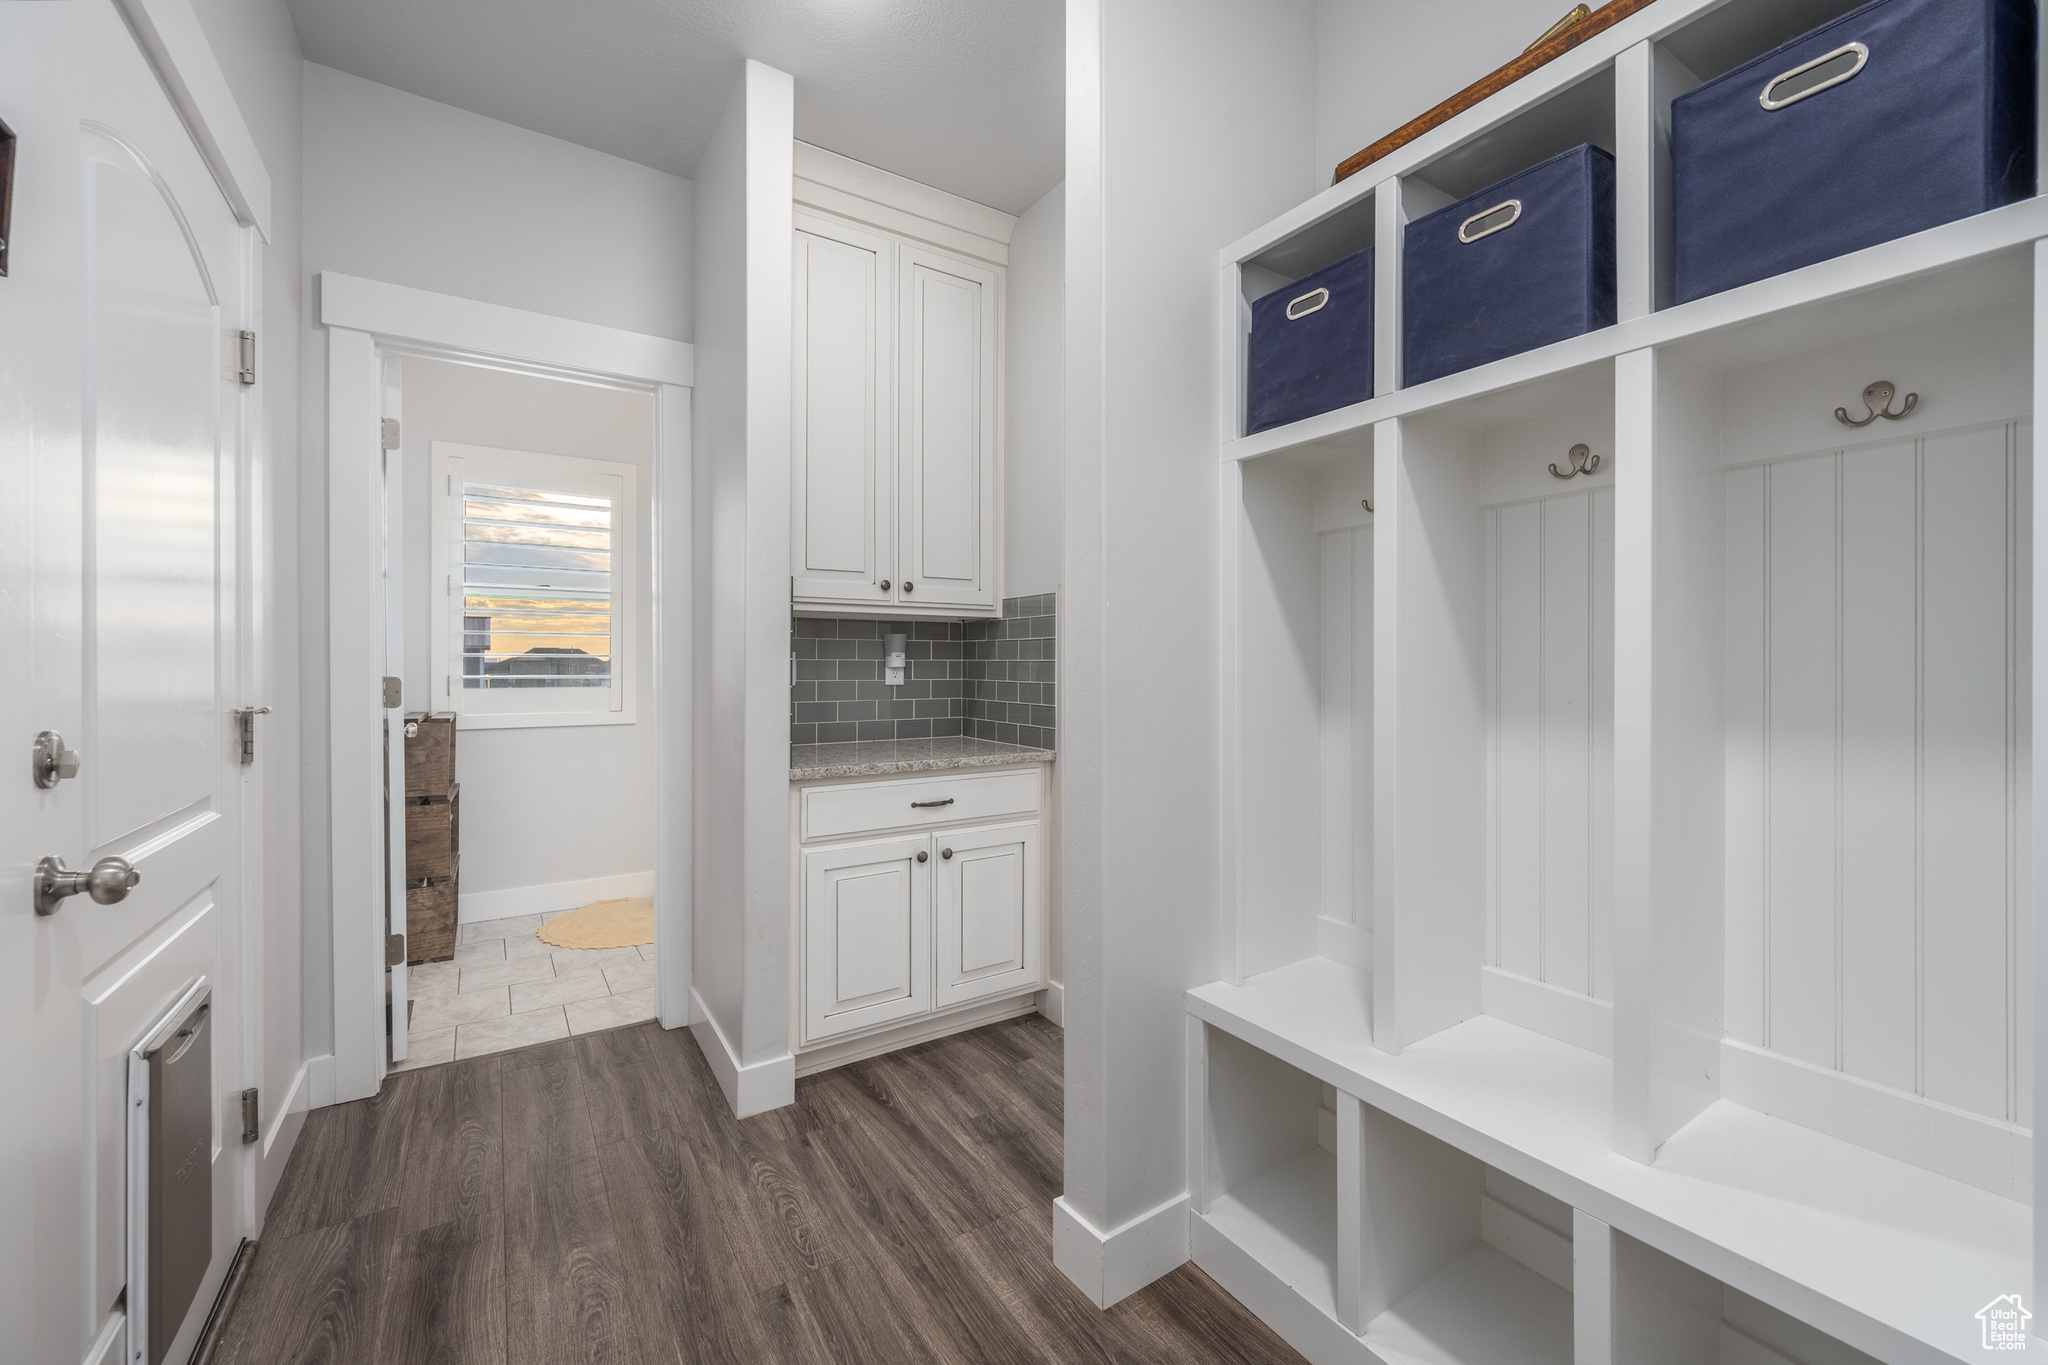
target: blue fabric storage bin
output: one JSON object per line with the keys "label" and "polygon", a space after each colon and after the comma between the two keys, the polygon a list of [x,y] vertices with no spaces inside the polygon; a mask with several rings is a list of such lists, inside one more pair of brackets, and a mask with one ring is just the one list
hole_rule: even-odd
{"label": "blue fabric storage bin", "polygon": [[[1409,224],[1404,231],[1404,383],[1410,386],[1614,324],[1616,317],[1615,166],[1612,155],[1590,144],[1583,144]],[[1501,222],[1489,221],[1495,208],[1502,212]]]}
{"label": "blue fabric storage bin", "polygon": [[1256,300],[1252,305],[1252,325],[1249,348],[1247,432],[1251,433],[1366,400],[1373,395],[1374,253],[1369,247]]}
{"label": "blue fabric storage bin", "polygon": [[[1675,300],[1682,303],[1994,208],[2035,193],[2035,0],[1878,0],[1678,97],[1671,106]],[[1854,43],[1867,50],[1860,69],[1839,83],[1799,97],[1797,82],[1778,85],[1778,78]],[[1840,61],[1844,71],[1857,61],[1853,51]],[[1839,73],[1822,67],[1808,81]],[[1766,92],[1774,89],[1775,109],[1765,107]]]}

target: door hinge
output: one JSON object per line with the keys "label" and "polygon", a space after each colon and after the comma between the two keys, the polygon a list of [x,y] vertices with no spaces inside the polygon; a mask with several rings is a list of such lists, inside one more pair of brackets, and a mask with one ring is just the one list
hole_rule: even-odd
{"label": "door hinge", "polygon": [[260,1135],[260,1109],[258,1088],[252,1087],[241,1091],[242,1130],[241,1141],[246,1144],[257,1142]]}
{"label": "door hinge", "polygon": [[406,937],[402,934],[387,934],[386,943],[386,968],[404,965],[406,961]]}
{"label": "door hinge", "polygon": [[402,681],[399,677],[385,676],[382,680],[382,700],[384,710],[399,709],[403,703]]}
{"label": "door hinge", "polygon": [[381,447],[386,450],[394,450],[400,448],[400,424],[398,419],[385,418],[381,422]]}
{"label": "door hinge", "polygon": [[246,386],[253,386],[256,382],[256,332],[244,329],[239,335],[239,365],[238,376],[240,383]]}
{"label": "door hinge", "polygon": [[255,758],[255,730],[254,719],[257,715],[270,713],[272,708],[265,706],[239,708],[233,713],[237,718],[239,724],[241,744],[240,764],[245,765],[253,765]]}

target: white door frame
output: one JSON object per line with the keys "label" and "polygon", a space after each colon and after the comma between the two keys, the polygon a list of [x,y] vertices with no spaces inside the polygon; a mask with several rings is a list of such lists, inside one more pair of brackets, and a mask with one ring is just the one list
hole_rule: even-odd
{"label": "white door frame", "polygon": [[691,974],[692,786],[691,411],[694,351],[688,343],[324,271],[318,277],[320,322],[327,328],[329,759],[334,1053],[312,1077],[310,1102],[317,1106],[375,1095],[385,1074],[383,841],[380,566],[382,557],[381,354],[385,349],[646,390],[655,397],[652,565],[654,707],[650,718],[655,749],[655,878],[657,1015],[665,1028],[688,1025]]}

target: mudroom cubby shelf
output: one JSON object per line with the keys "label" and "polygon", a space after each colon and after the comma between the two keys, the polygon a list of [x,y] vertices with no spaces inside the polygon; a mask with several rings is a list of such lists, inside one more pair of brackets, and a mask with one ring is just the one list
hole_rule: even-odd
{"label": "mudroom cubby shelf", "polygon": [[[1512,389],[1634,350],[1660,347],[1858,295],[1861,309],[1907,321],[1924,304],[1961,311],[1986,280],[1969,266],[2024,247],[2048,232],[2048,206],[2027,200],[1676,307],[1671,306],[1669,102],[1693,86],[1859,6],[1850,0],[1660,0],[1222,250],[1222,372],[1239,380],[1221,395],[1225,460],[1245,460],[1355,432],[1385,418],[1427,411],[1476,395]],[[1401,387],[1402,232],[1407,222],[1580,142],[1591,142],[1615,154],[1618,324],[1414,387]],[[1375,398],[1246,437],[1243,371],[1250,301],[1337,257],[1323,245],[1332,236],[1376,248]],[[1369,210],[1376,222],[1369,242],[1357,228],[1338,228]]]}
{"label": "mudroom cubby shelf", "polygon": [[[1381,390],[1375,398],[1245,437],[1242,432],[1242,388],[1229,395],[1220,455],[1226,463],[1247,461],[1294,449],[1354,445],[1375,422],[1433,411],[1479,398],[1533,392],[1530,405],[1541,408],[1543,390],[1630,351],[1677,346],[1741,350],[1752,341],[1796,350],[1824,344],[1831,338],[1901,326],[1929,316],[1965,312],[2011,296],[2014,283],[2030,281],[2032,244],[2048,235],[2048,201],[2038,197],[1691,302],[1405,389]],[[1233,322],[1224,334],[1224,374],[1241,372],[1243,335],[1234,322],[1244,292],[1235,263],[1226,268],[1226,299]],[[1380,336],[1396,335],[1382,318]]]}
{"label": "mudroom cubby shelf", "polygon": [[[1578,1360],[1790,1361],[1802,1365],[1974,1358],[1982,1285],[2028,1283],[2031,1220],[2024,1206],[1730,1102],[1712,1104],[1645,1166],[1614,1153],[1609,1137],[1613,1065],[1604,1057],[1484,1015],[1390,1057],[1366,1041],[1372,987],[1365,973],[1325,959],[1307,959],[1233,985],[1218,983],[1189,991],[1191,1167],[1197,1174],[1193,1241],[1195,1260],[1314,1362],[1390,1359],[1485,1365],[1572,1359],[1574,1337],[1693,1342],[1669,1351],[1588,1350]],[[1286,1174],[1307,1165],[1318,1082],[1336,1090],[1336,1149],[1322,1154],[1314,1181]],[[1241,1215],[1232,1164],[1256,1149],[1246,1188],[1256,1200],[1282,1172],[1288,1196],[1263,1200],[1258,1218]],[[1721,1324],[1771,1353],[1743,1355],[1744,1339],[1722,1344]],[[1570,1294],[1544,1273],[1573,1266]],[[1495,1289],[1463,1290],[1490,1274]],[[1431,1288],[1456,1308],[1439,1312]]]}
{"label": "mudroom cubby shelf", "polygon": [[[1312,1359],[1550,1359],[1544,1293],[1470,1293],[1511,1318],[1499,1349],[1433,1326],[1405,1346],[1385,1335],[1430,1299],[1374,1298],[1360,1285],[1406,1265],[1451,1295],[1467,1253],[1518,1284],[1551,1284],[1481,1226],[1416,1213],[1368,1230],[1374,1124],[1413,1169],[1486,1196],[1475,1208],[1576,1265],[1562,1351],[1581,1360],[1840,1362],[1974,1358],[1987,1303],[2037,1291],[2033,1253],[2036,868],[2033,693],[2039,677],[2033,424],[2048,309],[2048,203],[2038,197],[1673,307],[1657,122],[1671,95],[1855,7],[1830,0],[1663,0],[1220,253],[1219,374],[1239,374],[1253,273],[1371,208],[1378,270],[1375,398],[1246,437],[1241,392],[1219,395],[1223,980],[1190,992],[1190,1151],[1207,1154],[1196,1192],[1196,1257]],[[1472,187],[1428,181],[1567,127],[1590,90],[1613,95],[1623,307],[1615,326],[1406,389],[1384,367],[1398,334],[1399,229],[1418,201]],[[1274,1155],[1238,1166],[1237,1142]]]}

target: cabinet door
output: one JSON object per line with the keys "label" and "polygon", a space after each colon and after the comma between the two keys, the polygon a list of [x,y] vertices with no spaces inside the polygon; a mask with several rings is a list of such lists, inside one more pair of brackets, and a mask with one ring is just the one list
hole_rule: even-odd
{"label": "cabinet door", "polygon": [[899,249],[899,430],[898,445],[900,601],[907,605],[996,608],[998,318],[1001,277],[996,271],[931,249],[903,244]]}
{"label": "cabinet door", "polygon": [[805,1043],[927,1013],[931,1007],[931,876],[928,864],[930,836],[916,836],[809,850],[802,855],[801,966],[803,1039]]}
{"label": "cabinet door", "polygon": [[1040,823],[1035,821],[933,833],[936,911],[934,1008],[940,1008],[1042,985],[1042,896]]}
{"label": "cabinet door", "polygon": [[794,601],[878,607],[893,599],[896,560],[891,353],[894,260],[891,239],[799,215],[793,253],[792,386],[792,592]]}

